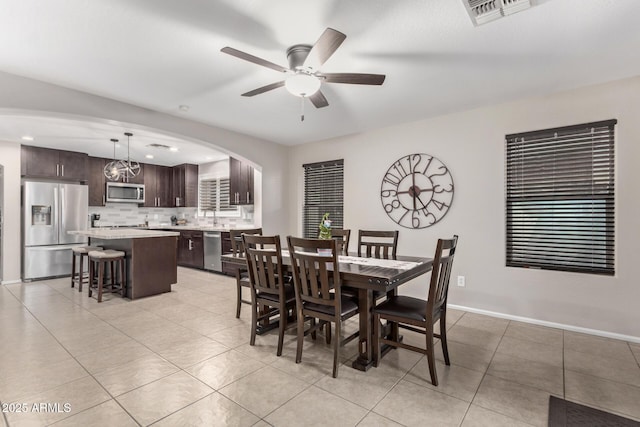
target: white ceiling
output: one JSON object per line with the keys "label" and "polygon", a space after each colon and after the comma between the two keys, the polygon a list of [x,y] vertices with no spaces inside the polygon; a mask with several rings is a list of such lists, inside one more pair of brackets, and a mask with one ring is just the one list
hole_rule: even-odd
{"label": "white ceiling", "polygon": [[[496,103],[633,76],[640,74],[640,31],[637,20],[640,15],[640,0],[531,0],[537,5],[523,12],[474,28],[461,0],[327,0],[323,1],[265,0],[120,0],[100,1],[78,0],[0,0],[0,67],[2,71],[49,82],[285,144],[299,144]],[[314,43],[327,26],[347,34],[346,41],[321,69],[325,72],[363,72],[387,74],[387,79],[382,87],[323,83],[322,90],[331,105],[319,110],[307,103],[304,122],[300,122],[300,100],[282,88],[247,99],[239,94],[282,79],[278,72],[220,53],[222,47],[229,46],[286,66],[285,49],[295,43]],[[42,138],[84,137],[80,128],[76,133],[54,123],[49,129],[45,123],[41,126]],[[9,138],[8,131],[20,129],[7,123],[0,119],[0,137]],[[89,137],[108,139],[117,135],[98,134],[90,126],[85,129]],[[179,105],[190,105],[189,112],[180,112]]]}
{"label": "white ceiling", "polygon": [[[139,162],[172,166],[183,163],[200,164],[226,159],[228,155],[201,144],[147,130],[133,129],[114,123],[90,122],[52,117],[32,116],[0,116],[0,139],[18,141],[22,144],[73,151],[84,152],[96,157],[114,158],[114,144],[110,139],[117,139],[115,150],[115,158],[122,159],[130,158]],[[150,144],[161,144],[168,148],[150,147]],[[33,141],[22,140],[23,135],[33,137]],[[128,140],[124,132],[134,133]],[[170,151],[170,147],[178,151]],[[150,154],[154,158],[146,158]]]}

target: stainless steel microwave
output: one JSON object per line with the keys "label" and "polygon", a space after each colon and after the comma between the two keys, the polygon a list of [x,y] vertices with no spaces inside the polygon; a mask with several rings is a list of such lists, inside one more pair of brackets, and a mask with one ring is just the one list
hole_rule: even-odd
{"label": "stainless steel microwave", "polygon": [[115,202],[138,203],[145,203],[145,193],[143,184],[136,184],[112,182],[106,182],[106,202]]}

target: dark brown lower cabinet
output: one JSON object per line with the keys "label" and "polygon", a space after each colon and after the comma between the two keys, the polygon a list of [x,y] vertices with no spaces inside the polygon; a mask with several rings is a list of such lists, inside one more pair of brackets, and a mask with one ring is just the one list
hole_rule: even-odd
{"label": "dark brown lower cabinet", "polygon": [[188,267],[203,269],[204,267],[204,256],[203,231],[190,231],[181,231],[178,243],[178,252],[177,256],[178,260],[178,265]]}
{"label": "dark brown lower cabinet", "polygon": [[[222,250],[222,254],[227,254],[232,253],[231,245],[230,232],[221,232]],[[230,265],[224,262],[222,264],[222,272],[227,275],[234,276],[236,275],[237,266]]]}

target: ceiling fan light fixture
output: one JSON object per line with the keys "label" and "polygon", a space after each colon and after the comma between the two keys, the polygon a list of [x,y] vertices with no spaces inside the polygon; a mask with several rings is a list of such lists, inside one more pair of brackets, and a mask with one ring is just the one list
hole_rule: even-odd
{"label": "ceiling fan light fixture", "polygon": [[320,89],[321,81],[314,75],[303,73],[298,73],[288,77],[285,81],[285,87],[287,91],[296,96],[303,97],[309,97],[314,94]]}

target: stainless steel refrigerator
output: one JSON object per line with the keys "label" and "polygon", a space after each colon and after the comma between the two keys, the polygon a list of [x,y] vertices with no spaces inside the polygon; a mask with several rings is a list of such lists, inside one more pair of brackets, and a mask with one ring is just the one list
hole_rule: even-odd
{"label": "stainless steel refrigerator", "polygon": [[71,248],[87,241],[87,237],[67,234],[68,231],[87,229],[88,215],[88,189],[87,185],[25,181],[23,185],[23,267],[22,272],[23,280],[69,275],[71,274]]}

